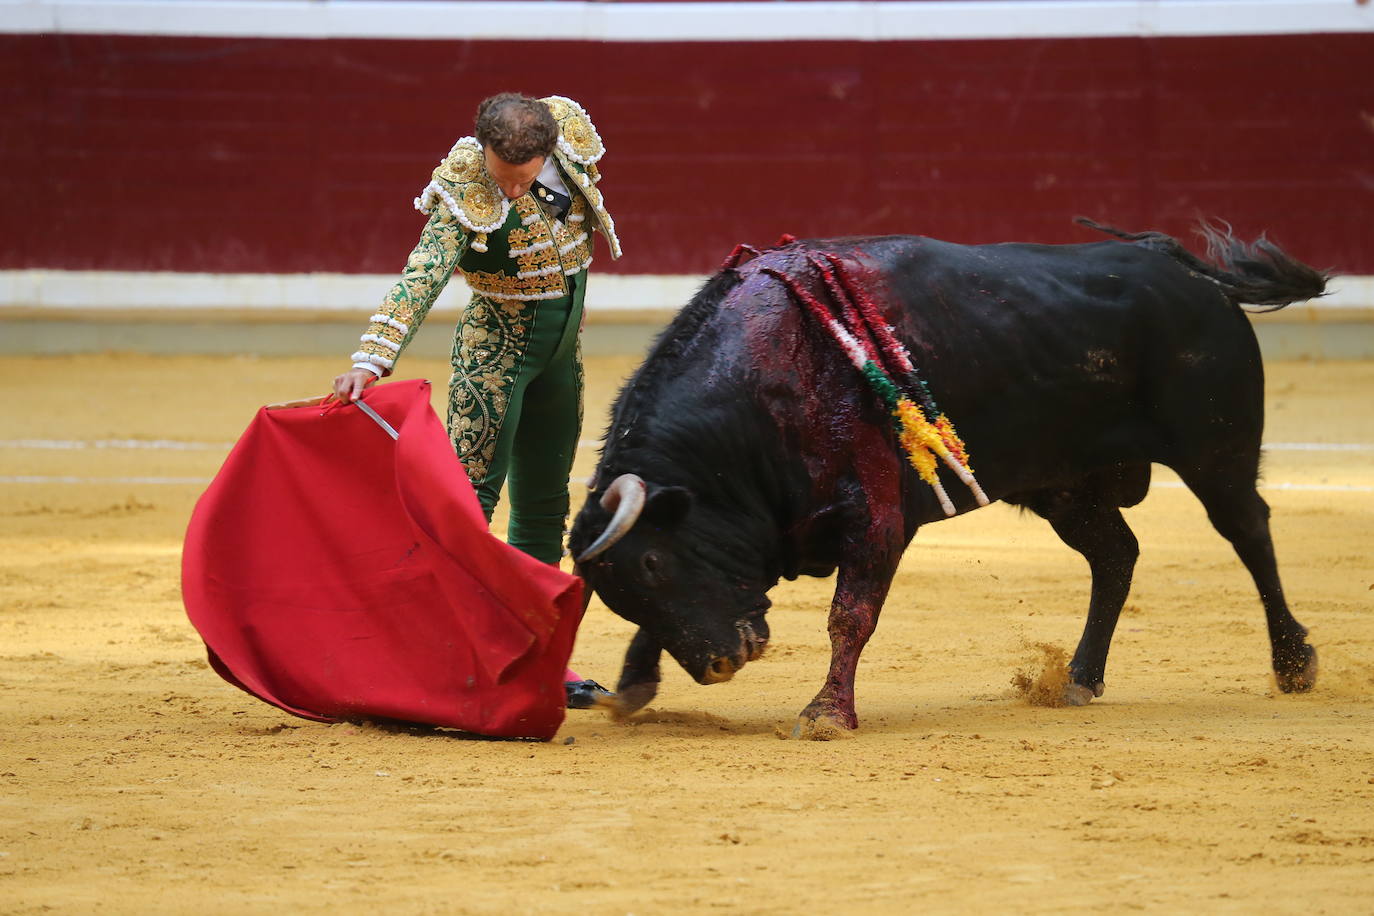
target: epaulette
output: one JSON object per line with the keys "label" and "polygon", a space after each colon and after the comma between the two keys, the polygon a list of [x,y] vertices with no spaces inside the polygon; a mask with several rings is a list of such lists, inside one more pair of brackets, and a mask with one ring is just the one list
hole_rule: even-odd
{"label": "epaulette", "polygon": [[[472,137],[463,137],[456,142],[448,154],[434,170],[432,180],[415,200],[416,208],[427,215],[433,211],[437,201],[441,201],[445,209],[466,228],[480,234],[491,233],[504,225],[510,211],[510,202],[487,174],[480,144]],[[472,246],[480,251],[484,249],[475,240]]]}
{"label": "epaulette", "polygon": [[577,102],[562,96],[550,96],[540,100],[548,107],[559,127],[558,149],[569,159],[583,166],[591,166],[604,156],[605,148],[601,138],[587,113]]}

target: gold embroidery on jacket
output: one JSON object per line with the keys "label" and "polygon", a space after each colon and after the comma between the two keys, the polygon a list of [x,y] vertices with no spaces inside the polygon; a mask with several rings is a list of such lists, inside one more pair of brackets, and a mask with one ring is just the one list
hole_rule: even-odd
{"label": "gold embroidery on jacket", "polygon": [[[497,185],[486,172],[481,147],[473,137],[463,137],[458,140],[447,155],[433,171],[433,182],[425,189],[420,199],[426,212],[438,202],[450,209],[458,220],[475,231],[493,231],[501,225],[509,211],[509,204]],[[452,189],[442,186],[441,182],[452,184]]]}
{"label": "gold embroidery on jacket", "polygon": [[566,294],[563,276],[584,269],[591,261],[591,241],[588,235],[585,217],[587,206],[583,197],[574,195],[565,223],[548,218],[532,195],[526,195],[513,202],[522,225],[507,231],[507,241],[514,268],[510,273],[495,273],[473,270],[465,273],[469,286],[476,292],[499,298],[547,299]]}
{"label": "gold embroidery on jacket", "polygon": [[437,211],[427,222],[415,247],[409,256],[402,274],[385,296],[376,314],[380,319],[369,324],[358,353],[377,358],[367,361],[389,368],[425,316],[452,272],[465,247],[466,235],[462,227],[445,211]]}
{"label": "gold embroidery on jacket", "polygon": [[521,278],[501,273],[494,273],[472,270],[463,275],[474,294],[502,300],[533,300],[557,298],[566,294],[566,287],[560,270],[541,276]]}

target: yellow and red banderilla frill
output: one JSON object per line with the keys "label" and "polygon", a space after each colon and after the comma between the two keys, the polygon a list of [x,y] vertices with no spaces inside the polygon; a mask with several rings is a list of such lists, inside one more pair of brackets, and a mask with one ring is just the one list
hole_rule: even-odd
{"label": "yellow and red banderilla frill", "polygon": [[[956,515],[956,510],[937,475],[938,462],[943,462],[972,492],[980,507],[990,503],[974,476],[964,444],[948,418],[939,409],[915,367],[905,346],[897,339],[861,286],[855,282],[839,257],[827,253],[822,258],[812,255],[807,259],[817,270],[838,310],[830,309],[787,274],[767,268],[763,271],[781,282],[793,298],[825,329],[882,400],[892,416],[900,446],[918,475],[933,489],[946,516]],[[907,390],[893,376],[905,379]],[[896,371],[891,374],[884,363]]]}

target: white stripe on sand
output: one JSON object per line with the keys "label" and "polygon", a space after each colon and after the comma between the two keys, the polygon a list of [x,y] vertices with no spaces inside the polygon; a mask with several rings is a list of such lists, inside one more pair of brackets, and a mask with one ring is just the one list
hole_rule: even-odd
{"label": "white stripe on sand", "polygon": [[1374,451],[1374,444],[1358,443],[1266,443],[1261,448],[1267,451]]}
{"label": "white stripe on sand", "polygon": [[[73,440],[19,439],[15,440],[0,440],[0,448],[32,450],[137,449],[183,451],[227,451],[234,443],[224,443],[166,440]],[[126,477],[87,477],[67,475],[0,475],[0,484],[90,484],[207,485],[212,479],[207,477],[168,477],[148,476]],[[1355,452],[1374,451],[1374,444],[1362,443],[1268,443],[1262,447],[1267,451]],[[1307,484],[1280,482],[1276,483],[1261,483],[1260,490],[1316,491],[1321,492],[1374,492],[1374,486],[1335,484]],[[579,440],[578,447],[584,449],[601,448],[602,440]],[[1153,487],[1170,488],[1183,488],[1185,484],[1176,481],[1153,482]]]}
{"label": "white stripe on sand", "polygon": [[[1360,485],[1328,484],[1303,484],[1287,482],[1267,483],[1258,484],[1258,489],[1262,491],[1307,491],[1330,492],[1354,492],[1359,493],[1374,492],[1374,486]],[[1151,483],[1152,488],[1185,488],[1185,484],[1179,481],[1160,481]]]}

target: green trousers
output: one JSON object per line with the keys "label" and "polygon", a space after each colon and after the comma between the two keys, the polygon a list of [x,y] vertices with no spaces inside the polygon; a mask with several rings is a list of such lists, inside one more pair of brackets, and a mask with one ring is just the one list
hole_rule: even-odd
{"label": "green trousers", "polygon": [[583,381],[580,341],[586,271],[568,278],[569,296],[541,301],[496,300],[474,295],[455,335],[448,421],[450,438],[471,479],[489,522],[505,484],[511,506],[507,542],[543,562],[556,563],[561,558],[569,504],[568,482],[581,430]]}

